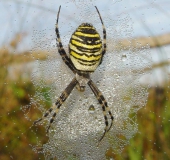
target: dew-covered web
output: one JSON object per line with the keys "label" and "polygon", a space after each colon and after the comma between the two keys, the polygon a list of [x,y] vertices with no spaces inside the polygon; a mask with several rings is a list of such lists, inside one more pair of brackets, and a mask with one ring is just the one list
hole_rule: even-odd
{"label": "dew-covered web", "polygon": [[[112,17],[108,15],[110,11],[106,13],[102,10],[99,9],[106,27],[107,33],[107,42],[108,48],[102,63],[92,75],[91,73],[91,77],[106,99],[113,115],[114,115],[114,122],[112,127],[98,146],[98,142],[104,132],[105,124],[102,109],[96,98],[88,86],[86,88],[85,92],[80,92],[75,88],[62,106],[53,123],[47,135],[49,138],[45,144],[41,144],[41,150],[46,159],[55,158],[62,160],[68,159],[93,160],[101,160],[105,159],[105,153],[111,146],[115,153],[121,153],[125,145],[129,144],[130,139],[137,133],[138,127],[136,119],[136,114],[139,109],[145,106],[148,94],[147,90],[149,86],[144,85],[144,76],[150,73],[145,72],[145,68],[150,67],[151,61],[149,50],[149,46],[142,47],[139,43],[133,41],[133,44],[131,41],[133,30],[133,23],[127,13]],[[37,61],[37,65],[32,76],[32,81],[37,89],[34,96],[31,98],[31,102],[44,114],[47,108],[46,107],[46,103],[54,104],[62,92],[74,77],[74,75],[63,62],[60,56],[59,57],[56,47],[56,52],[57,56],[50,56],[44,61]],[[68,54],[67,44],[70,42],[68,38],[81,23],[86,22],[92,23],[102,37],[102,26],[95,8],[89,4],[84,7],[77,7],[73,18],[67,22],[68,24],[66,33],[62,33],[62,28],[66,25],[65,20],[60,18],[59,23],[59,28],[61,35],[61,39]],[[39,46],[39,44],[48,50],[55,36],[54,30],[50,41],[42,44],[39,37],[39,42],[34,46]],[[40,123],[47,129],[52,114]],[[35,40],[38,35],[42,35],[46,33],[46,30],[40,32],[36,31],[33,38]],[[129,45],[124,46],[122,39],[129,39],[125,42]],[[36,145],[32,148],[36,151]],[[75,0],[77,6],[79,1]],[[60,16],[63,13],[61,8]],[[95,0],[90,2],[95,4]],[[46,88],[45,92],[41,91]],[[115,5],[115,1],[111,4]]]}
{"label": "dew-covered web", "polygon": [[[100,3],[99,2],[99,0],[69,0],[72,2],[78,7],[82,8],[87,6],[88,4],[88,6],[96,4]],[[112,0],[112,3],[110,0],[109,3],[115,4],[114,3],[122,1],[123,0]],[[105,2],[107,3],[108,1],[108,0]]]}

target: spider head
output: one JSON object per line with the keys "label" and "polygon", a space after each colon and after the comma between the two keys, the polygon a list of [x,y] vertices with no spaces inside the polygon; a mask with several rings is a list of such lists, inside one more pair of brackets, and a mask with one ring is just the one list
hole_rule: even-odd
{"label": "spider head", "polygon": [[77,84],[76,87],[78,91],[83,92],[85,91],[85,86],[80,86],[80,84]]}
{"label": "spider head", "polygon": [[87,84],[90,79],[90,77],[88,73],[84,74],[80,74],[76,73],[76,79],[78,82],[78,83],[76,87],[78,90],[82,92],[85,91],[86,84]]}

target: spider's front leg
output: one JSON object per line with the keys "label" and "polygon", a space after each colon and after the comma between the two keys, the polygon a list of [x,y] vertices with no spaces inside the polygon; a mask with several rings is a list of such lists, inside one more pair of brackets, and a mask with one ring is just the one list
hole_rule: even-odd
{"label": "spider's front leg", "polygon": [[68,56],[67,55],[63,47],[60,36],[58,26],[59,15],[61,6],[60,5],[59,10],[57,16],[56,26],[55,30],[57,38],[56,37],[56,42],[58,42],[57,45],[59,54],[61,55],[62,59],[67,66],[74,72],[72,73],[76,73],[76,70],[72,62]]}
{"label": "spider's front leg", "polygon": [[103,32],[103,43],[102,56],[100,63],[101,65],[103,57],[106,52],[107,45],[106,44],[106,29],[103,22],[102,18],[99,11],[97,7],[95,5],[95,7],[97,11],[102,24]]}
{"label": "spider's front leg", "polygon": [[[105,126],[106,124],[105,130],[102,136],[99,141],[100,143],[101,141],[104,137],[106,133],[107,132],[111,129],[113,122],[114,118],[111,112],[109,107],[108,106],[106,101],[104,97],[100,91],[93,82],[92,80],[89,80],[88,84],[96,97],[99,103],[101,104],[104,116],[105,122]],[[108,119],[106,113],[107,115],[107,111],[109,113],[111,120],[110,128],[108,125]]]}
{"label": "spider's front leg", "polygon": [[41,121],[46,117],[55,109],[55,110],[50,120],[50,123],[47,129],[47,133],[48,132],[50,127],[54,120],[54,119],[60,108],[60,107],[66,99],[67,99],[71,92],[78,82],[75,77],[71,82],[62,93],[61,95],[57,100],[54,106],[52,107],[48,110],[47,111],[43,116],[43,117],[34,122],[34,125]]}

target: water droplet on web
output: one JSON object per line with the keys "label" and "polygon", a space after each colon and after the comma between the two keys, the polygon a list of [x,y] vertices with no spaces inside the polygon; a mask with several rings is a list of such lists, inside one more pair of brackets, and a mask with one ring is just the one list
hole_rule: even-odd
{"label": "water droplet on web", "polygon": [[89,113],[93,114],[95,112],[95,108],[94,105],[90,105],[88,110],[89,112]]}
{"label": "water droplet on web", "polygon": [[121,58],[122,61],[126,61],[127,57],[126,54],[123,54]]}

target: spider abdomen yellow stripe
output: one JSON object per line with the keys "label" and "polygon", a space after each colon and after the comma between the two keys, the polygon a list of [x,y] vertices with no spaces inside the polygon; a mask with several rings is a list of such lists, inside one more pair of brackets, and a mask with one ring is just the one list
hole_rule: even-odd
{"label": "spider abdomen yellow stripe", "polygon": [[96,62],[94,61],[98,62],[100,60],[101,56],[102,55],[96,55],[98,56],[92,55],[89,56],[85,54],[85,53],[81,55],[76,53],[77,52],[71,51],[70,53],[72,56],[80,61],[86,61],[90,63],[91,61]]}
{"label": "spider abdomen yellow stripe", "polygon": [[100,36],[96,30],[91,24],[87,23],[84,23],[80,25],[73,34],[70,40],[69,47],[70,58],[74,65],[77,70],[84,71],[88,71],[92,72],[96,69],[100,62],[102,57],[102,42],[100,38]]}

